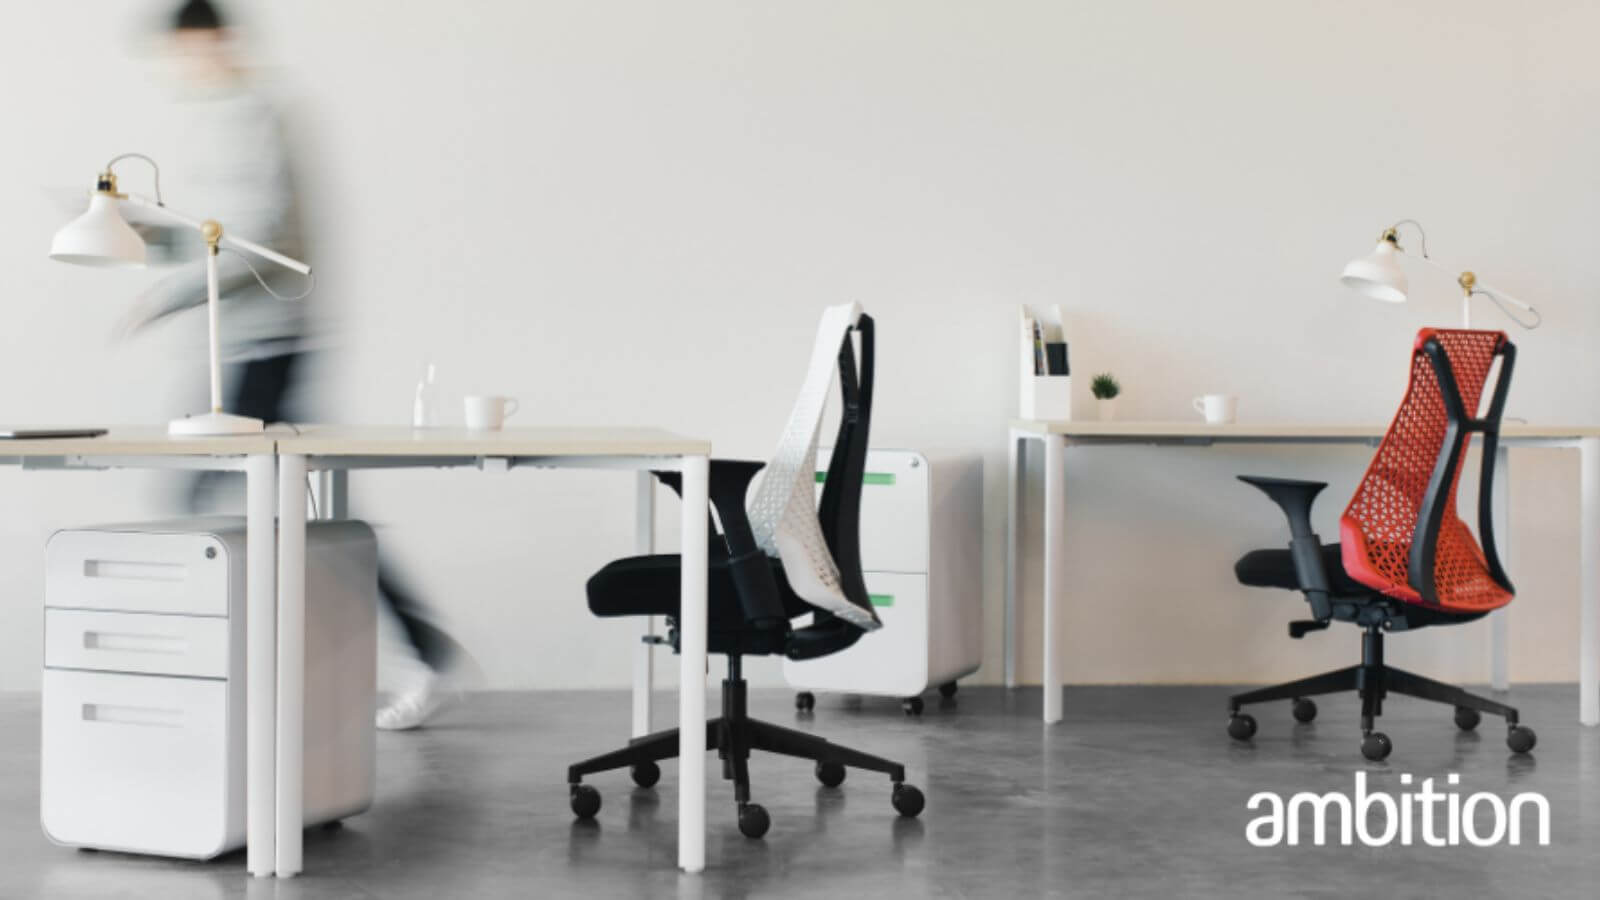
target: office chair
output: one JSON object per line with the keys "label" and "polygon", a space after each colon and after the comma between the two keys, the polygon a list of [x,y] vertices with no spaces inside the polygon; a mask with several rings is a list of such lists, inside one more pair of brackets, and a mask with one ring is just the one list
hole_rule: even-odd
{"label": "office chair", "polygon": [[[1523,755],[1537,743],[1533,730],[1518,723],[1517,709],[1384,664],[1384,632],[1471,622],[1510,602],[1515,593],[1495,549],[1491,510],[1499,427],[1515,358],[1515,348],[1502,332],[1422,329],[1415,338],[1406,395],[1340,522],[1340,543],[1323,546],[1311,527],[1311,507],[1325,483],[1274,478],[1239,476],[1274,500],[1287,516],[1291,534],[1289,548],[1254,550],[1236,562],[1235,572],[1241,584],[1301,591],[1310,605],[1312,620],[1290,622],[1289,635],[1296,640],[1337,620],[1363,627],[1362,664],[1289,683],[1235,695],[1229,700],[1228,734],[1246,742],[1257,732],[1255,718],[1240,711],[1243,705],[1289,699],[1297,722],[1312,722],[1317,712],[1312,696],[1355,690],[1361,695],[1362,755],[1376,762],[1392,753],[1392,740],[1373,728],[1388,692],[1455,706],[1455,723],[1462,731],[1475,729],[1483,712],[1505,717],[1508,748]],[[1482,435],[1478,503],[1480,545],[1457,515],[1456,498],[1465,446],[1475,432]],[[1475,417],[1496,359],[1500,365],[1485,415]]]}
{"label": "office chair", "polygon": [[[783,655],[793,659],[808,659],[839,652],[879,625],[865,587],[859,555],[858,522],[870,422],[873,376],[873,320],[853,304],[825,310],[807,377],[776,454],[769,463],[712,459],[708,493],[722,532],[711,529],[708,650],[728,657],[728,674],[722,685],[722,715],[707,723],[706,745],[722,758],[724,778],[734,781],[740,832],[753,839],[763,836],[771,824],[765,808],[751,802],[748,760],[753,749],[814,761],[816,779],[830,788],[843,783],[847,766],[889,775],[892,805],[902,816],[915,817],[924,808],[923,794],[905,781],[903,765],[749,717],[740,660],[747,655]],[[668,642],[677,650],[681,556],[654,555],[621,559],[604,567],[587,583],[588,603],[595,616],[668,616]],[[587,775],[629,766],[635,783],[648,789],[660,779],[657,761],[678,755],[678,731],[673,729],[634,739],[625,747],[569,767],[570,807],[579,818],[592,818],[601,806],[599,791],[580,782]],[[815,492],[817,436],[836,365],[844,405],[819,505]],[[656,473],[657,478],[682,495],[678,473]],[[752,477],[766,469],[747,513],[746,498]],[[810,614],[811,623],[797,626],[791,620]],[[859,367],[851,331],[859,337]]]}

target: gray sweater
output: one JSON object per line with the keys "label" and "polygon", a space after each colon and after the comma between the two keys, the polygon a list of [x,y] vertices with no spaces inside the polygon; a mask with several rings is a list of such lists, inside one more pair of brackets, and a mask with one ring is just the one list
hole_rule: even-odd
{"label": "gray sweater", "polygon": [[[185,106],[183,177],[186,195],[162,198],[174,209],[192,217],[217,220],[226,232],[258,243],[296,259],[304,260],[299,211],[287,146],[278,115],[268,102],[242,82],[228,89],[196,98]],[[222,360],[230,363],[279,355],[303,349],[311,329],[305,301],[280,301],[263,290],[238,253],[224,248],[218,258]],[[150,289],[140,300],[144,325],[205,305],[207,298],[203,243],[196,232],[153,219],[136,223],[152,247],[183,266]],[[279,295],[298,296],[307,289],[305,277],[252,255],[247,259]],[[183,316],[203,328],[204,314]]]}

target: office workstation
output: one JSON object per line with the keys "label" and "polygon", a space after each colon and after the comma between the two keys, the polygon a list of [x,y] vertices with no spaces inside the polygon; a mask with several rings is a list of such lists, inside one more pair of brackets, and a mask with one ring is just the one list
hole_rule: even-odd
{"label": "office workstation", "polygon": [[1587,108],[1597,10],[1575,0],[1518,9],[1430,0],[1324,8],[1246,0],[1217,3],[643,3],[90,0],[17,6],[0,41],[14,136],[0,151],[17,189],[0,221],[8,316],[0,367],[0,897],[1021,896],[1581,896],[1600,871],[1591,798],[1600,757],[1600,447],[1588,179],[1597,147]]}

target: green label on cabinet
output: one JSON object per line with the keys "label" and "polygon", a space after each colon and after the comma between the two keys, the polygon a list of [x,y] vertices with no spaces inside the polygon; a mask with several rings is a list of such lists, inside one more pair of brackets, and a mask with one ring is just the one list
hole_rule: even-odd
{"label": "green label on cabinet", "polygon": [[874,607],[891,607],[894,603],[894,596],[885,594],[869,594],[869,600]]}
{"label": "green label on cabinet", "polygon": [[[870,485],[880,485],[887,486],[895,484],[896,476],[892,473],[868,472],[863,475],[863,484]],[[826,471],[817,471],[815,477],[816,483],[823,483],[826,479]]]}

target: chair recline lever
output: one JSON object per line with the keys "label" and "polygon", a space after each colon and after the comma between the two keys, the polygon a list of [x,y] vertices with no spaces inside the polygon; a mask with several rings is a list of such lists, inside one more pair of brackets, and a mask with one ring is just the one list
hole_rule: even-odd
{"label": "chair recline lever", "polygon": [[1321,620],[1302,620],[1290,622],[1288,626],[1289,636],[1294,639],[1299,639],[1309,632],[1324,630],[1328,628],[1331,623],[1326,619]]}

